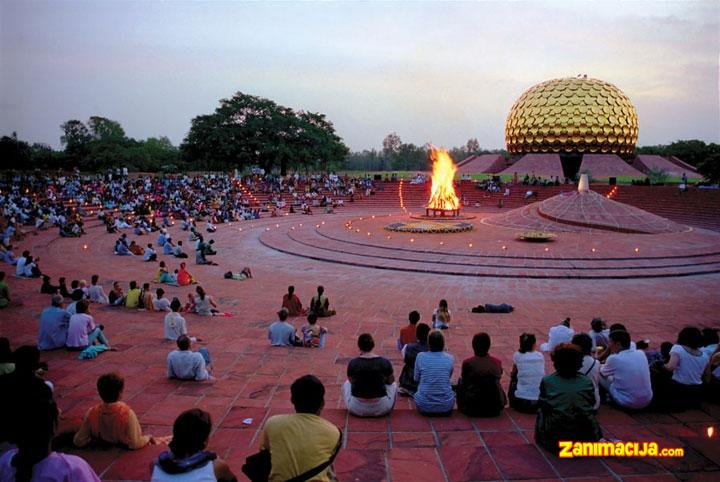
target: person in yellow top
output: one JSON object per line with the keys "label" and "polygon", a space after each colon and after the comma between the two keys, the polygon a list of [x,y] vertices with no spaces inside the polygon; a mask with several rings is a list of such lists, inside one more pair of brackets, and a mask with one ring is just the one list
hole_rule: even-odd
{"label": "person in yellow top", "polygon": [[337,481],[331,464],[342,443],[342,431],[332,423],[320,417],[324,402],[325,389],[321,381],[313,375],[306,375],[295,380],[291,386],[291,400],[297,413],[272,416],[267,420],[260,438],[260,449],[270,450],[271,466],[269,482],[289,480],[322,465],[328,465],[315,475],[307,477],[307,480],[326,482]]}
{"label": "person in yellow top", "polygon": [[129,284],[130,288],[126,296],[125,306],[128,308],[138,308],[141,294],[141,290],[137,286],[137,282],[131,280]]}
{"label": "person in yellow top", "polygon": [[141,427],[134,411],[126,404],[120,400],[124,387],[124,378],[117,373],[108,373],[100,376],[97,382],[97,389],[103,402],[92,407],[86,412],[80,428],[73,438],[73,443],[80,448],[94,443],[120,444],[132,450],[139,449],[147,445],[161,442],[164,440],[157,440],[151,435],[143,435]]}

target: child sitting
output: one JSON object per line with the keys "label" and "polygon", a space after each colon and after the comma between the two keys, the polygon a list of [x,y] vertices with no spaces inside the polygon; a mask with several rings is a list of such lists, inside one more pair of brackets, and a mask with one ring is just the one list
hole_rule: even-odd
{"label": "child sitting", "polygon": [[307,317],[308,324],[303,326],[301,330],[303,337],[303,346],[313,348],[322,348],[324,345],[324,340],[328,330],[317,324],[317,316],[315,313],[311,312]]}
{"label": "child sitting", "polygon": [[73,439],[74,444],[79,447],[83,447],[92,443],[119,444],[133,450],[140,449],[149,443],[154,444],[158,442],[150,435],[142,435],[142,429],[135,413],[128,405],[120,401],[124,387],[124,378],[117,373],[109,373],[100,376],[97,382],[97,388],[102,401],[87,411],[80,427]]}

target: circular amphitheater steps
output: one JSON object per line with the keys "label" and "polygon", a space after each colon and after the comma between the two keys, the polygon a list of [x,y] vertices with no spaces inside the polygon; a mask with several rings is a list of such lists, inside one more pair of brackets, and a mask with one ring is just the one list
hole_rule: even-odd
{"label": "circular amphitheater steps", "polygon": [[[265,247],[289,255],[325,262],[376,269],[470,277],[573,279],[633,279],[692,276],[720,273],[720,243],[715,239],[684,247],[682,235],[687,233],[668,235],[678,237],[668,242],[679,246],[657,254],[644,246],[638,253],[625,248],[622,254],[613,254],[613,249],[607,249],[604,256],[597,255],[588,249],[579,254],[563,255],[553,242],[551,252],[538,254],[539,245],[531,246],[514,240],[512,231],[503,229],[508,249],[503,251],[496,245],[478,242],[473,250],[466,246],[461,249],[450,246],[458,240],[452,237],[465,235],[444,235],[448,242],[445,246],[429,246],[426,238],[440,235],[414,235],[384,232],[380,227],[393,217],[378,217],[369,228],[364,225],[359,234],[355,231],[359,218],[355,218],[353,229],[348,229],[344,223],[346,218],[324,217],[284,220],[259,231],[259,240]],[[365,229],[372,229],[371,236],[366,236]],[[637,235],[651,242],[649,235]],[[631,235],[615,233],[618,237]],[[416,243],[408,242],[416,238]]]}

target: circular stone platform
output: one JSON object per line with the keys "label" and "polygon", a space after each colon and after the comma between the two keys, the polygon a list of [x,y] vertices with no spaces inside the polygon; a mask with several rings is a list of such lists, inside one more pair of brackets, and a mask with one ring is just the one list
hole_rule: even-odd
{"label": "circular stone platform", "polygon": [[468,222],[451,220],[437,221],[419,218],[420,219],[411,218],[410,220],[391,223],[385,226],[386,230],[399,232],[422,233],[455,233],[473,230],[474,225]]}

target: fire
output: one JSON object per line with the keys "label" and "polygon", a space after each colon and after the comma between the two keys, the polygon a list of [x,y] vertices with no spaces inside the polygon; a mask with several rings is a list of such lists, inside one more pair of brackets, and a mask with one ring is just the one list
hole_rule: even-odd
{"label": "fire", "polygon": [[454,178],[457,168],[447,151],[442,149],[437,149],[433,147],[431,151],[431,158],[433,162],[432,182],[431,195],[427,208],[436,209],[451,210],[458,209],[460,202],[455,192],[453,184]]}

